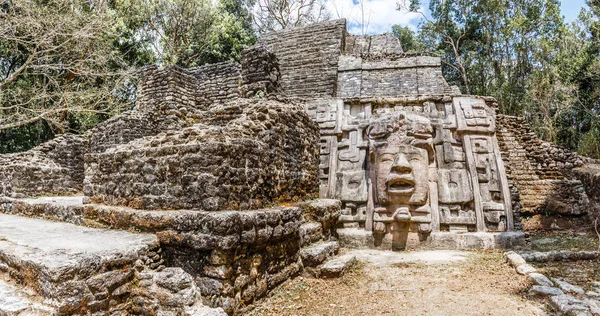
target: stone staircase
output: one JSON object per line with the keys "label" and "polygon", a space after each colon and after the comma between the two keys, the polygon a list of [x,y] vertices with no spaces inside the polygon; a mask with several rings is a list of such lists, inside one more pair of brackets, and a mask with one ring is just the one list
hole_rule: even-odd
{"label": "stone staircase", "polygon": [[132,314],[155,315],[166,313],[181,315],[224,315],[223,311],[203,307],[193,277],[179,268],[167,268],[163,266],[157,236],[150,234],[135,234],[130,232],[90,228],[69,224],[0,213],[0,315],[65,315],[102,314],[123,315]]}
{"label": "stone staircase", "polygon": [[[168,211],[143,211],[127,208],[83,203],[83,196],[63,197],[56,196],[31,199],[0,198],[0,281],[7,298],[0,302],[0,316],[39,311],[39,315],[56,314],[80,314],[98,312],[119,312],[123,315],[137,314],[150,315],[167,312],[183,315],[220,315],[222,309],[212,309],[202,304],[223,308],[228,314],[244,313],[258,299],[282,282],[301,273],[319,277],[337,277],[342,275],[355,260],[354,256],[341,255],[336,226],[340,211],[340,200],[318,199],[292,206],[250,211],[201,212],[188,210]],[[11,251],[19,245],[21,251]],[[26,249],[33,249],[35,256]],[[35,257],[39,261],[29,263]]]}
{"label": "stone staircase", "polygon": [[340,214],[341,204],[340,200],[322,199],[314,201],[301,205],[303,223],[300,228],[300,241],[302,248],[300,251],[300,255],[304,268],[305,274],[316,277],[330,278],[341,276],[354,262],[357,259],[351,255],[339,255],[340,251],[340,246],[335,228]]}

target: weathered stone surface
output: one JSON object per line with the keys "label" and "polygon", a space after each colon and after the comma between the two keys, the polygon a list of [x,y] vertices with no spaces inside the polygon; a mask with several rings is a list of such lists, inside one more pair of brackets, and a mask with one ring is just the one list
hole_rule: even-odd
{"label": "weathered stone surface", "polygon": [[320,276],[324,278],[334,278],[342,276],[356,261],[356,256],[352,254],[345,254],[331,259],[326,262],[320,268]]}
{"label": "weathered stone surface", "polygon": [[554,285],[551,280],[544,275],[539,273],[529,273],[527,276],[533,283],[537,285],[550,287],[554,286]]}
{"label": "weathered stone surface", "polygon": [[188,316],[225,316],[228,314],[220,308],[212,308],[199,304],[197,304],[190,307],[186,307],[184,311],[185,315]]}
{"label": "weathered stone surface", "polygon": [[[82,197],[72,197],[66,198],[55,197],[23,200],[5,199],[0,205],[3,212],[52,218],[56,220],[69,220],[69,216],[65,218],[61,214],[79,214],[78,223],[98,227],[106,227],[155,233],[160,241],[162,252],[160,256],[163,263],[151,263],[157,266],[178,266],[196,277],[200,293],[207,304],[222,307],[229,312],[243,309],[254,300],[264,295],[280,283],[299,273],[300,228],[302,223],[302,207],[294,206],[248,211],[232,211],[210,212],[185,210],[169,211],[144,211],[121,207],[87,204],[82,204]],[[314,209],[313,212],[325,214],[327,210]],[[327,203],[315,203],[327,208]],[[320,227],[321,223],[313,223]]]}
{"label": "weathered stone surface", "polygon": [[553,306],[564,315],[575,316],[585,316],[592,315],[588,305],[582,301],[575,298],[569,295],[566,295],[556,295],[551,297],[550,300]]}
{"label": "weathered stone surface", "polygon": [[16,287],[9,284],[0,279],[0,315],[15,316],[24,315],[22,316],[28,315],[32,316],[53,315],[56,313],[56,309],[52,307],[38,302],[41,298],[31,298],[31,295],[28,295],[22,292]]}
{"label": "weathered stone surface", "polygon": [[585,293],[584,289],[578,286],[574,285],[562,280],[555,278],[553,278],[554,282],[564,291],[570,293],[579,294],[583,294]]}
{"label": "weathered stone surface", "polygon": [[339,245],[337,241],[330,241],[328,242],[323,242],[311,245],[311,246],[304,248],[300,251],[300,255],[302,259],[304,266],[309,267],[315,267],[321,264],[328,258],[335,255],[339,250]]}
{"label": "weathered stone surface", "polygon": [[458,250],[479,249],[511,249],[517,247],[522,247],[526,245],[525,237],[524,233],[520,232],[488,233],[441,233],[432,233],[429,241],[423,243],[417,248],[446,249]]}
{"label": "weathered stone surface", "polygon": [[584,299],[583,302],[588,305],[589,308],[591,313],[594,315],[600,315],[600,302],[599,300],[589,299]]}
{"label": "weathered stone surface", "polygon": [[[159,253],[157,236],[152,235],[94,229],[72,225],[10,215],[0,214],[0,260],[6,264],[8,275],[34,290],[42,298],[53,299],[60,314],[70,314],[82,311],[99,312],[142,313],[148,315],[156,315],[166,311],[180,314],[186,306],[199,305],[200,299],[193,277],[179,268],[164,268],[154,271],[156,264],[162,262]],[[26,298],[9,286],[0,285],[0,306],[15,310],[15,316],[19,310],[48,310],[38,303],[29,303]]]}
{"label": "weathered stone surface", "polygon": [[0,155],[0,196],[7,196],[20,198],[34,195],[53,194],[72,194],[83,190],[83,158],[88,146],[87,140],[77,135],[66,134],[57,137],[26,152],[4,155]]}
{"label": "weathered stone surface", "polygon": [[590,207],[590,201],[586,192],[591,193],[595,191],[586,189],[580,180],[571,180],[570,170],[575,167],[582,166],[588,158],[582,157],[561,147],[545,142],[538,138],[524,118],[502,115],[497,116],[499,146],[502,151],[510,186],[516,188],[522,205],[521,212],[526,215],[543,214],[570,216],[578,216],[586,213]]}
{"label": "weathered stone surface", "polygon": [[303,221],[320,223],[322,232],[324,238],[328,238],[336,233],[336,229],[341,212],[340,210],[341,206],[341,202],[339,200],[327,199],[317,199],[298,204],[302,211]]}
{"label": "weathered stone surface", "polygon": [[562,295],[565,293],[559,289],[555,287],[549,286],[533,285],[529,292],[531,294],[542,295],[547,296]]}
{"label": "weathered stone surface", "polygon": [[300,226],[299,232],[301,241],[300,244],[302,247],[318,241],[323,239],[323,229],[321,224],[316,222],[308,222],[310,223],[305,223]]}
{"label": "weathered stone surface", "polygon": [[282,93],[288,96],[312,98],[316,96],[334,95],[337,79],[337,62],[342,49],[346,32],[346,20],[334,20],[305,27],[288,29],[278,32],[273,32],[265,34],[258,40],[257,45],[261,45],[276,55],[278,59],[281,78],[279,82]]}
{"label": "weathered stone surface", "polygon": [[341,247],[349,248],[354,249],[374,248],[374,242],[373,233],[362,229],[354,228],[345,228],[337,230],[338,236],[338,240]]}
{"label": "weathered stone surface", "polygon": [[531,273],[535,273],[537,270],[532,266],[528,264],[522,264],[518,266],[517,265],[516,270],[517,272],[522,275],[527,275]]}
{"label": "weathered stone surface", "polygon": [[[76,311],[101,305],[97,298],[100,292],[109,295],[120,286],[133,281],[133,265],[139,259],[145,260],[147,252],[159,245],[156,236],[116,231],[110,231],[86,228],[73,225],[0,214],[0,260],[8,266],[9,274],[25,285],[33,288],[43,297],[57,300],[59,311],[71,310]],[[127,295],[119,300],[115,299],[113,305],[128,299]],[[109,309],[108,305],[97,308]]]}
{"label": "weathered stone surface", "polygon": [[512,266],[515,268],[516,268],[521,265],[526,264],[526,262],[522,257],[522,256],[517,253],[513,251],[509,251],[504,254],[511,266]]}
{"label": "weathered stone surface", "polygon": [[149,209],[161,209],[196,208],[208,211],[231,209],[254,209],[273,202],[295,201],[316,196],[317,191],[316,176],[318,132],[316,128],[300,107],[271,100],[241,99],[222,107],[215,107],[198,116],[198,124],[180,131],[165,133],[112,148],[102,153],[87,154],[86,159],[86,171],[84,192],[95,202]]}
{"label": "weathered stone surface", "polygon": [[600,252],[596,251],[580,251],[558,250],[553,251],[543,252],[524,252],[519,254],[527,261],[532,262],[564,261],[590,260],[595,259],[600,257]]}

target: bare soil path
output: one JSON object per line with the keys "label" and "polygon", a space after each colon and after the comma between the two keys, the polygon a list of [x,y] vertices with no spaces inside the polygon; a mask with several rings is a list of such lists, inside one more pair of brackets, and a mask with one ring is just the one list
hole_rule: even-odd
{"label": "bare soil path", "polygon": [[529,284],[525,277],[519,275],[506,264],[501,252],[473,252],[439,251],[397,253],[364,250],[354,252],[360,262],[349,272],[341,278],[328,280],[300,277],[290,280],[256,305],[249,315],[437,315],[544,315],[546,310],[542,303],[528,298],[526,294]]}

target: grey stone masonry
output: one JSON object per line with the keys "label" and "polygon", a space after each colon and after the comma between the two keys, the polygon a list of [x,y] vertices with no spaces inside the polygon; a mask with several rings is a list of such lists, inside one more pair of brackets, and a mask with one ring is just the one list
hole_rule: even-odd
{"label": "grey stone masonry", "polygon": [[[160,262],[158,266],[179,267],[194,276],[200,294],[207,305],[222,307],[229,313],[239,312],[286,280],[300,273],[303,267],[300,255],[301,238],[300,234],[303,219],[329,221],[331,213],[339,212],[339,205],[332,200],[310,202],[310,211],[306,210],[306,205],[281,207],[248,211],[231,211],[209,212],[194,210],[152,211],[93,204],[83,204],[83,196],[28,199],[13,199],[5,198],[0,200],[0,213],[14,214],[69,222],[90,227],[103,227],[155,234],[160,245]],[[124,243],[131,234],[124,232],[115,232],[115,236],[123,236]],[[148,284],[149,289],[142,293],[154,293],[154,285]],[[139,277],[150,279],[148,273],[156,272],[143,272]],[[107,244],[94,247],[109,247],[112,239],[107,238]],[[151,294],[145,294],[149,303],[153,300]]]}
{"label": "grey stone masonry", "polygon": [[192,276],[179,268],[165,268],[162,250],[157,237],[150,234],[137,234],[121,231],[111,231],[4,214],[0,214],[0,315],[18,315],[81,315],[99,313],[114,313],[122,315],[162,315],[169,313],[180,315],[191,315],[193,311],[203,309],[216,315],[224,315],[223,311],[209,310],[202,306],[200,294]]}
{"label": "grey stone masonry", "polygon": [[336,90],[338,59],[341,53],[346,33],[346,21],[342,19],[296,28],[264,34],[258,41],[256,45],[261,45],[276,55],[279,61],[281,74],[280,85],[282,93],[291,97],[299,97],[312,98],[318,96],[333,96]]}
{"label": "grey stone masonry", "polygon": [[[544,214],[550,214],[562,216],[576,216],[586,214],[591,205],[583,183],[572,175],[572,169],[590,162],[589,158],[580,156],[561,147],[545,142],[538,138],[523,118],[511,116],[497,115],[498,129],[497,136],[506,170],[509,185],[517,190],[522,207],[520,211],[523,215]],[[594,194],[594,189],[588,191]]]}
{"label": "grey stone masonry", "polygon": [[44,194],[70,194],[81,192],[84,174],[83,156],[87,150],[88,144],[87,140],[77,135],[65,134],[25,152],[5,155],[0,155],[0,196],[21,197]]}
{"label": "grey stone masonry", "polygon": [[196,118],[198,124],[177,132],[173,131],[142,139],[98,153],[86,155],[86,172],[84,192],[94,202],[148,209],[164,209],[197,208],[209,211],[216,211],[228,209],[254,209],[275,202],[297,201],[305,198],[316,197],[317,189],[318,129],[300,107],[265,99],[240,99],[220,107],[215,107]]}

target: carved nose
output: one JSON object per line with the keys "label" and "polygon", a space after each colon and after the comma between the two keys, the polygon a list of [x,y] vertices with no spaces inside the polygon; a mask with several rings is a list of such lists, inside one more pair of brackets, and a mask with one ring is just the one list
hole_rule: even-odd
{"label": "carved nose", "polygon": [[392,171],[393,171],[397,173],[410,173],[412,172],[412,168],[410,164],[406,158],[404,154],[400,153],[396,157],[392,166]]}

